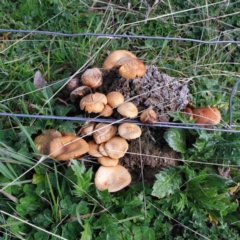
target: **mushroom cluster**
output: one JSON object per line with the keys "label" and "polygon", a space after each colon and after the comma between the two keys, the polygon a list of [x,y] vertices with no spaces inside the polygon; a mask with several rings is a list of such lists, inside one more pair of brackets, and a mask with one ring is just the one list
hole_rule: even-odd
{"label": "mushroom cluster", "polygon": [[96,157],[101,166],[96,173],[94,181],[96,186],[100,191],[108,189],[109,192],[114,192],[120,190],[130,184],[131,180],[131,176],[127,169],[119,164],[119,159],[123,157],[127,151],[129,145],[127,140],[135,139],[141,136],[141,131],[140,127],[135,124],[131,123],[121,123],[118,127],[112,124],[100,123],[96,124],[94,123],[82,128],[81,134],[91,135],[94,138],[88,142],[89,146],[88,154],[94,157]]}
{"label": "mushroom cluster", "polygon": [[77,158],[88,152],[89,148],[89,146],[87,142],[83,139],[78,137],[74,134],[70,133],[62,133],[53,129],[52,129],[44,131],[41,135],[40,135],[35,138],[34,141],[36,145],[37,148],[41,154],[48,155],[52,157],[59,161],[67,161],[71,158]]}
{"label": "mushroom cluster", "polygon": [[[187,86],[178,81],[172,81],[172,78],[165,74],[160,73],[156,66],[145,66],[141,60],[131,52],[124,50],[116,50],[111,52],[104,62],[102,68],[94,68],[88,69],[82,74],[80,79],[74,78],[68,83],[67,88],[70,93],[70,99],[79,105],[80,110],[88,115],[108,117],[113,116],[116,118],[121,117],[132,119],[139,117],[140,121],[145,124],[153,124],[158,121],[167,122],[171,119],[167,112],[172,112],[185,109],[189,101]],[[138,125],[128,122],[124,122],[118,126],[111,124],[90,122],[84,125],[80,131],[82,138],[70,133],[63,133],[53,130],[49,130],[35,138],[35,143],[38,149],[41,154],[49,155],[59,161],[66,161],[70,158],[77,158],[86,153],[96,158],[100,166],[96,173],[94,181],[96,186],[100,191],[108,189],[109,192],[117,192],[131,183],[131,175],[124,166],[134,169],[139,173],[138,168],[142,160],[144,166],[148,165],[155,169],[160,166],[167,166],[175,164],[175,161],[169,160],[177,157],[170,154],[171,150],[167,148],[164,155],[164,146],[160,146],[159,141],[161,141],[163,129],[156,131],[153,126],[151,129],[146,126],[139,127]],[[221,116],[219,111],[215,107],[204,109],[188,109],[184,110],[190,114],[190,120],[194,118],[196,123],[210,123],[217,124],[220,120]],[[141,156],[140,162],[139,155],[135,154],[129,156],[128,152],[140,152],[138,139],[141,135],[141,148],[147,149],[146,156]],[[161,160],[156,158],[153,156],[161,156]],[[86,136],[90,140],[81,139]],[[203,122],[203,119],[208,119],[208,121]],[[149,171],[145,167],[144,170]]]}
{"label": "mushroom cluster", "polygon": [[126,79],[134,79],[134,78],[143,76],[146,72],[146,69],[144,65],[141,60],[140,60],[132,53],[126,50],[116,50],[112,52],[111,52],[104,62],[103,64],[103,68],[107,70],[113,69],[117,69],[120,76]]}

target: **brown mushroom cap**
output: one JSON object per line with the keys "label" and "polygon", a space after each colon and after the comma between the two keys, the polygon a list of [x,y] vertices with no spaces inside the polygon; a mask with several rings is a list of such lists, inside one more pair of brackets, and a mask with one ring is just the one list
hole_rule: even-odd
{"label": "brown mushroom cap", "polygon": [[140,60],[132,53],[126,50],[116,50],[109,54],[109,55],[106,59],[103,64],[103,68],[107,69],[118,68],[119,68],[119,74],[123,77],[127,79],[134,79],[134,78],[143,76],[146,72],[146,69],[144,65],[141,60]]}
{"label": "brown mushroom cap", "polygon": [[104,156],[108,156],[108,155],[105,149],[105,142],[101,143],[98,147],[98,151]]}
{"label": "brown mushroom cap", "polygon": [[93,68],[91,69],[87,69],[83,74],[81,78],[82,84],[89,87],[94,89],[97,88],[102,85],[102,72],[97,68]]}
{"label": "brown mushroom cap", "polygon": [[50,142],[54,139],[62,136],[62,134],[60,132],[53,129],[48,129],[50,130],[43,131],[43,133],[35,138],[34,141],[35,144],[38,150],[41,154],[48,155],[49,153],[49,146]]}
{"label": "brown mushroom cap", "polygon": [[101,112],[104,108],[104,107],[107,103],[107,99],[105,95],[97,92],[93,94],[90,94],[82,98],[80,102],[80,106],[81,110],[84,110],[88,112],[89,113],[93,113],[91,112],[97,113]]}
{"label": "brown mushroom cap", "polygon": [[68,135],[66,136],[60,137],[53,139],[50,143],[49,148],[51,157],[55,158],[57,160],[62,161],[66,161],[70,159],[71,158],[76,158],[81,156],[89,151],[89,147],[87,142],[85,140],[73,135]]}
{"label": "brown mushroom cap", "polygon": [[124,95],[123,97],[122,93],[115,91],[111,91],[113,92],[109,92],[106,97],[107,97],[107,101],[109,105],[113,108],[123,103],[124,101]]}
{"label": "brown mushroom cap", "polygon": [[80,82],[78,78],[77,77],[73,77],[75,78],[70,79],[67,84],[67,89],[68,93],[70,93],[75,89],[79,87],[80,83],[78,82]]}
{"label": "brown mushroom cap", "polygon": [[118,130],[118,134],[122,137],[128,140],[132,139],[136,139],[136,138],[140,137],[142,132],[140,127],[137,125],[133,123],[129,123],[125,122],[127,123],[123,123],[119,125]]}
{"label": "brown mushroom cap", "polygon": [[221,118],[221,114],[219,110],[215,107],[202,107],[204,108],[200,108],[192,109],[193,114],[193,118],[196,119],[195,123],[200,124],[218,124],[220,122]]}
{"label": "brown mushroom cap", "polygon": [[91,90],[88,86],[81,86],[79,87],[78,87],[75,89],[70,93],[70,97],[71,101],[75,101],[77,98],[85,96],[85,95],[90,94]]}
{"label": "brown mushroom cap", "polygon": [[111,69],[115,67],[116,64],[120,59],[125,57],[136,58],[136,57],[137,56],[132,53],[126,50],[116,50],[112,52],[111,52],[105,60],[103,64],[103,68],[107,69]]}
{"label": "brown mushroom cap", "polygon": [[149,109],[144,110],[141,114],[140,117],[140,121],[143,123],[153,124],[157,122],[157,116],[155,111],[149,108]]}
{"label": "brown mushroom cap", "polygon": [[107,103],[104,107],[104,108],[100,113],[101,116],[108,117],[112,115],[113,111],[112,107],[110,107]]}
{"label": "brown mushroom cap", "polygon": [[107,153],[109,157],[116,159],[123,157],[126,152],[128,149],[128,144],[126,140],[124,138],[120,137],[113,137],[105,143],[105,150]]}
{"label": "brown mushroom cap", "polygon": [[130,79],[134,79],[134,78],[143,76],[146,72],[146,69],[142,61],[137,58],[121,58],[116,64],[118,67],[119,65],[119,73],[123,78]]}
{"label": "brown mushroom cap", "polygon": [[108,189],[109,192],[116,192],[122,189],[130,184],[131,180],[131,176],[128,171],[127,169],[120,165],[116,165],[118,166],[111,167],[107,167],[101,166],[96,173],[94,181],[96,186],[98,190],[102,191]]}
{"label": "brown mushroom cap", "polygon": [[89,147],[88,154],[95,157],[99,157],[103,156],[99,151],[98,149],[99,145],[94,142],[96,141],[92,140],[88,142]]}
{"label": "brown mushroom cap", "polygon": [[116,166],[118,164],[119,160],[120,159],[113,159],[109,157],[105,156],[101,156],[103,157],[99,157],[97,160],[102,166],[109,167]]}
{"label": "brown mushroom cap", "polygon": [[98,123],[95,127],[94,131],[93,136],[94,139],[97,144],[102,144],[100,143],[105,142],[107,141],[115,135],[117,131],[117,127],[109,124],[102,123]]}
{"label": "brown mushroom cap", "polygon": [[138,110],[136,106],[131,102],[124,102],[124,103],[120,105],[117,109],[118,113],[125,117],[130,118],[134,118],[138,116]]}
{"label": "brown mushroom cap", "polygon": [[82,127],[80,131],[81,135],[83,136],[87,135],[88,136],[92,136],[94,129],[96,125],[96,123],[91,122],[87,124]]}

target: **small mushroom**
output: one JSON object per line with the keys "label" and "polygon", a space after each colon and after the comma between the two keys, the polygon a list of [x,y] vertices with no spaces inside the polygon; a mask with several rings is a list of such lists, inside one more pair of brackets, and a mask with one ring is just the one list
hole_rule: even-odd
{"label": "small mushroom", "polygon": [[116,165],[118,166],[111,167],[107,167],[101,166],[96,173],[94,181],[96,186],[98,190],[102,191],[107,189],[110,192],[116,192],[122,189],[130,184],[131,180],[131,176],[128,171],[127,169],[120,165]]}
{"label": "small mushroom", "polygon": [[91,122],[89,123],[88,123],[81,128],[80,132],[82,136],[88,135],[86,136],[92,136],[94,129],[96,125],[96,123]]}
{"label": "small mushroom", "polygon": [[49,153],[49,146],[50,142],[54,139],[62,136],[62,134],[60,132],[53,129],[48,129],[50,130],[43,131],[43,133],[35,138],[34,141],[35,144],[38,150],[41,154],[48,155]]}
{"label": "small mushroom", "polygon": [[108,156],[108,155],[105,149],[105,142],[104,142],[100,144],[98,148],[98,151],[104,156]]}
{"label": "small mushroom", "polygon": [[95,92],[97,93],[90,94],[82,98],[80,102],[80,109],[83,110],[87,111],[89,113],[100,113],[104,108],[104,107],[107,103],[107,99],[105,95],[101,93]]}
{"label": "small mushroom", "polygon": [[97,68],[93,68],[91,69],[87,69],[83,74],[81,78],[82,84],[89,87],[94,89],[100,87],[102,84],[102,72]]}
{"label": "small mushroom", "polygon": [[134,79],[134,78],[143,76],[146,72],[146,69],[144,65],[141,60],[140,60],[132,53],[126,50],[116,50],[112,52],[111,52],[104,62],[102,67],[106,69],[110,69],[114,68],[119,70],[119,74],[123,77],[127,79]]}
{"label": "small mushroom", "polygon": [[110,107],[107,103],[104,107],[104,108],[100,113],[101,116],[108,117],[112,115],[113,114],[113,110],[112,107]]}
{"label": "small mushroom", "polygon": [[91,93],[91,89],[89,87],[85,86],[82,86],[78,87],[71,92],[70,94],[70,98],[73,103],[77,98],[81,97],[86,96],[86,95]]}
{"label": "small mushroom", "polygon": [[92,140],[88,142],[89,147],[88,154],[95,157],[102,157],[103,155],[99,152],[98,147],[99,149],[99,145],[94,142],[96,141]]}
{"label": "small mushroom", "polygon": [[115,91],[111,91],[113,92],[109,92],[106,97],[107,97],[107,101],[110,107],[111,106],[113,108],[123,103],[124,101],[124,95],[123,97],[122,93]]}
{"label": "small mushroom", "polygon": [[204,107],[200,108],[192,109],[192,115],[194,119],[196,119],[195,123],[200,124],[218,124],[220,122],[221,118],[221,114],[219,110],[215,107]]}
{"label": "small mushroom", "polygon": [[107,152],[108,156],[114,159],[122,158],[128,149],[128,145],[127,141],[124,138],[120,137],[116,137],[116,136],[112,138],[105,143],[105,151]]}
{"label": "small mushroom", "polygon": [[119,125],[118,130],[118,134],[122,137],[128,140],[132,139],[136,139],[136,138],[140,137],[142,132],[139,126],[133,123],[129,123],[125,122],[127,123],[123,123]]}
{"label": "small mushroom", "polygon": [[157,122],[157,116],[155,111],[149,108],[149,109],[144,110],[141,114],[140,116],[140,120],[142,123],[153,124]]}
{"label": "small mushroom", "polygon": [[117,131],[117,127],[109,124],[102,123],[98,123],[95,128],[94,130],[93,137],[95,141],[98,144],[102,144],[100,143],[105,142],[107,141],[115,135]]}
{"label": "small mushroom", "polygon": [[126,57],[128,58],[123,58],[119,60],[116,64],[116,66],[119,66],[119,70],[118,70],[120,75],[124,78],[129,79],[134,79],[134,78],[143,76],[146,72],[146,69],[142,61],[137,58],[130,58]]}
{"label": "small mushroom", "polygon": [[74,89],[75,89],[79,87],[80,83],[79,84],[79,79],[76,77],[72,78],[72,79],[68,81],[67,85],[67,89],[70,94]]}
{"label": "small mushroom", "polygon": [[70,159],[71,158],[77,158],[81,156],[89,151],[89,146],[87,142],[85,140],[73,135],[66,135],[68,136],[64,136],[56,138],[51,141],[49,145],[49,155],[57,160],[62,161],[66,161]]}
{"label": "small mushroom", "polygon": [[97,160],[102,166],[109,167],[116,166],[118,164],[119,160],[120,159],[113,159],[109,157],[105,156],[101,156],[103,157],[99,157]]}
{"label": "small mushroom", "polygon": [[134,118],[138,116],[138,110],[136,106],[131,102],[124,102],[124,103],[120,105],[117,109],[118,113],[125,117],[130,118]]}

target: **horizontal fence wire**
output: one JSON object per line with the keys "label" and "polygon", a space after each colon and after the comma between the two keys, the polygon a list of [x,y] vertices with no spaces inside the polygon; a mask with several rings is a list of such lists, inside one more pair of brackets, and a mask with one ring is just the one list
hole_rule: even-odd
{"label": "horizontal fence wire", "polygon": [[25,30],[5,29],[0,29],[0,32],[21,33],[37,34],[50,35],[66,37],[77,37],[92,36],[104,38],[119,38],[140,39],[145,39],[160,40],[181,41],[195,42],[199,43],[208,44],[220,44],[227,43],[236,44],[240,44],[240,41],[234,40],[216,40],[208,41],[195,39],[185,38],[168,37],[156,36],[135,35],[117,34],[113,34],[93,33],[79,33],[75,34],[58,32],[49,31],[31,30]]}
{"label": "horizontal fence wire", "polygon": [[[195,129],[212,131],[225,132],[240,133],[240,130],[236,130],[231,127],[231,129],[229,125],[225,125],[225,129],[223,128],[207,128],[206,126],[210,127],[217,126],[219,125],[214,124],[203,124],[185,123],[163,122],[157,122],[153,124],[141,123],[140,121],[131,119],[118,119],[120,120],[113,119],[97,118],[75,117],[62,116],[42,115],[21,114],[5,113],[0,113],[0,116],[11,117],[23,118],[50,119],[58,120],[87,122],[99,122],[113,124],[120,124],[124,122],[128,122],[137,124],[138,125],[154,127],[172,128],[185,129],[190,129],[197,130]],[[233,126],[236,127],[238,126]]]}
{"label": "horizontal fence wire", "polygon": [[[213,126],[217,127],[221,125],[207,124],[184,123],[164,122],[158,122],[154,124],[144,124],[137,120],[129,119],[122,119],[118,120],[114,119],[94,118],[76,117],[60,116],[42,115],[20,114],[8,113],[6,112],[0,113],[0,116],[11,117],[24,118],[47,119],[62,120],[71,121],[94,122],[100,122],[114,124],[118,124],[124,122],[130,122],[139,125],[159,127],[172,128],[200,130],[206,130],[211,131],[224,132],[239,133],[240,131],[235,129],[240,127],[232,124],[232,102],[233,96],[240,82],[240,78],[235,84],[232,89],[229,100],[229,124],[221,126],[224,128],[212,128]],[[184,41],[200,43],[205,44],[220,44],[227,43],[236,44],[240,44],[240,41],[230,40],[216,40],[208,41],[195,39],[170,37],[154,36],[137,35],[115,34],[91,33],[79,33],[75,34],[58,32],[48,31],[32,30],[0,29],[0,32],[11,33],[19,33],[38,34],[59,36],[66,37],[89,37],[93,36],[101,38],[117,38],[140,39],[165,40],[174,41]]]}

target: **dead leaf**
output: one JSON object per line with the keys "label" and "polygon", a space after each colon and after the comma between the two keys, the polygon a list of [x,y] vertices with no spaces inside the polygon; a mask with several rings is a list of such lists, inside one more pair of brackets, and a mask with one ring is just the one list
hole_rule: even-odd
{"label": "dead leaf", "polygon": [[36,89],[40,89],[46,86],[47,85],[47,81],[43,78],[41,72],[39,71],[37,71],[34,76],[34,82],[33,82]]}
{"label": "dead leaf", "polygon": [[219,171],[220,176],[226,179],[229,177],[230,169],[229,167],[225,168],[218,168],[218,173]]}
{"label": "dead leaf", "polygon": [[208,215],[209,220],[214,226],[218,225],[218,219],[210,213],[208,212],[209,217]]}
{"label": "dead leaf", "polygon": [[235,191],[236,193],[237,191],[240,186],[240,182],[238,183],[237,184],[237,185],[233,187],[229,187],[228,190],[229,191],[230,195],[234,195]]}

